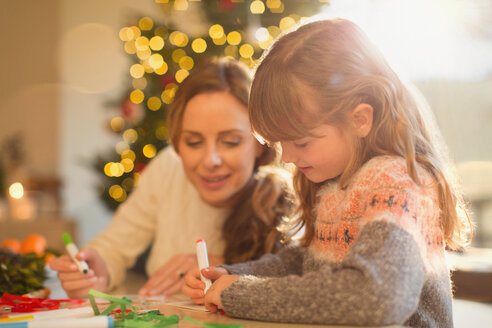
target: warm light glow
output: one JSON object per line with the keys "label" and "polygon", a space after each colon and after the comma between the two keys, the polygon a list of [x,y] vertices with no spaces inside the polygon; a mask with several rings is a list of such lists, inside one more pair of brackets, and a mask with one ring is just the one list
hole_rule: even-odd
{"label": "warm light glow", "polygon": [[173,51],[171,56],[174,62],[179,63],[180,59],[185,56],[186,56],[186,52],[182,49],[177,49]]}
{"label": "warm light glow", "polygon": [[205,40],[201,38],[198,38],[193,41],[191,46],[192,46],[193,51],[197,53],[203,53],[207,48],[207,44]]}
{"label": "warm light glow", "polygon": [[139,37],[138,37],[135,42],[136,49],[139,51],[146,51],[149,47],[149,40],[147,37],[143,36]]}
{"label": "warm light glow", "polygon": [[135,46],[135,42],[133,41],[127,41],[126,43],[125,41],[124,50],[129,54],[134,54],[138,51],[137,50]]}
{"label": "warm light glow", "polygon": [[137,57],[142,60],[146,60],[147,59],[151,56],[151,52],[150,48],[145,49],[147,50],[142,51],[138,50],[137,53]]}
{"label": "warm light glow", "polygon": [[164,62],[162,55],[158,54],[154,54],[150,56],[149,61],[150,66],[154,69],[156,69],[162,66]]}
{"label": "warm light glow", "polygon": [[132,81],[132,85],[134,89],[138,89],[142,90],[146,88],[147,86],[147,79],[144,77],[140,77],[142,78],[135,79]]}
{"label": "warm light glow", "polygon": [[181,69],[177,71],[175,75],[175,78],[178,83],[181,83],[189,74],[189,72],[187,70]]}
{"label": "warm light glow", "polygon": [[111,176],[116,177],[120,177],[124,172],[124,168],[122,164],[118,162],[119,163],[111,163],[109,169]]}
{"label": "warm light glow", "polygon": [[254,53],[254,48],[249,44],[244,44],[240,47],[239,52],[241,56],[241,57],[248,58],[252,57]]}
{"label": "warm light glow", "polygon": [[137,79],[142,77],[144,75],[145,71],[143,65],[139,64],[135,64],[130,67],[130,74],[133,78]]}
{"label": "warm light glow", "polygon": [[125,173],[128,173],[132,171],[134,167],[134,164],[132,160],[128,158],[126,158],[121,160],[121,164],[123,167]]}
{"label": "warm light glow", "polygon": [[166,62],[163,62],[161,66],[159,68],[155,69],[155,73],[159,75],[161,75],[165,74],[168,70],[168,66]]}
{"label": "warm light glow", "polygon": [[142,150],[143,155],[148,158],[153,158],[156,154],[156,148],[155,146],[151,144],[148,144],[144,146]]}
{"label": "warm light glow", "polygon": [[258,41],[263,42],[268,40],[270,36],[269,30],[263,27],[259,27],[255,33],[255,36]]}
{"label": "warm light glow", "polygon": [[12,184],[11,184],[9,188],[9,194],[12,198],[17,199],[18,199],[22,198],[24,194],[24,190],[23,186],[20,182],[16,182]]}
{"label": "warm light glow", "polygon": [[183,11],[187,10],[189,5],[187,0],[175,0],[174,4],[174,8],[177,10]]}
{"label": "warm light glow", "polygon": [[231,45],[237,45],[241,43],[242,38],[240,33],[236,31],[231,31],[227,36],[227,42]]}
{"label": "warm light glow", "polygon": [[144,99],[144,94],[141,90],[137,89],[135,90],[133,90],[130,94],[130,101],[134,102],[133,103],[137,104],[141,103]]}
{"label": "warm light glow", "polygon": [[136,142],[138,138],[138,133],[133,129],[127,129],[123,134],[123,138],[126,142],[130,144]]}
{"label": "warm light glow", "polygon": [[121,158],[124,159],[130,159],[131,161],[135,161],[136,157],[136,156],[133,150],[128,149],[128,150],[123,151],[121,154]]}
{"label": "warm light glow", "polygon": [[188,37],[184,33],[177,31],[175,31],[171,33],[169,37],[171,44],[181,47],[183,47],[187,45],[188,41]]}
{"label": "warm light glow", "polygon": [[296,24],[295,20],[291,17],[285,17],[280,20],[279,26],[282,31],[286,31],[292,28]]}
{"label": "warm light glow", "polygon": [[162,92],[161,97],[162,101],[167,104],[170,104],[174,98],[174,96],[176,92],[177,89],[175,88],[167,88]]}
{"label": "warm light glow", "polygon": [[179,60],[179,64],[180,68],[184,69],[189,71],[190,70],[192,69],[194,65],[194,62],[192,58],[193,57],[185,56]]}
{"label": "warm light glow", "polygon": [[226,36],[224,33],[221,38],[215,39],[213,39],[214,44],[219,45],[224,45],[227,40]]}
{"label": "warm light glow", "polygon": [[111,129],[116,132],[121,132],[124,127],[124,120],[121,116],[117,116],[113,118],[110,123]]}
{"label": "warm light glow", "polygon": [[139,20],[139,26],[141,30],[150,30],[152,29],[154,24],[153,21],[150,17],[144,17]]}
{"label": "warm light glow", "polygon": [[132,40],[136,40],[137,38],[141,36],[141,30],[136,26],[132,26],[128,27],[132,30]]}
{"label": "warm light glow", "polygon": [[284,3],[279,0],[267,0],[267,7],[269,2],[273,3],[271,7],[269,7],[270,11],[273,13],[283,13],[285,9]]}
{"label": "warm light glow", "polygon": [[166,139],[168,136],[168,129],[166,125],[164,124],[162,125],[161,125],[156,129],[155,134],[156,138],[160,140],[166,140]]}
{"label": "warm light glow", "polygon": [[128,143],[124,141],[120,141],[116,144],[115,149],[118,154],[120,154],[125,151],[129,149],[129,147],[130,147]]}
{"label": "warm light glow", "polygon": [[150,39],[149,44],[150,48],[155,51],[159,51],[160,50],[164,47],[165,43],[164,39],[162,37],[158,36],[155,36]]}
{"label": "warm light glow", "polygon": [[265,6],[263,2],[259,0],[256,0],[252,2],[250,6],[250,9],[253,14],[263,14],[265,10]]}
{"label": "warm light glow", "polygon": [[147,102],[147,106],[150,110],[155,111],[159,110],[161,107],[161,101],[158,97],[152,96],[154,97],[150,97]]}
{"label": "warm light glow", "polygon": [[217,39],[222,38],[225,34],[224,35],[224,30],[222,26],[218,24],[214,24],[216,25],[212,25],[209,29],[209,34],[212,39]]}
{"label": "warm light glow", "polygon": [[238,56],[237,55],[238,50],[237,46],[233,45],[229,45],[224,49],[224,53],[225,55],[230,57],[234,59]]}

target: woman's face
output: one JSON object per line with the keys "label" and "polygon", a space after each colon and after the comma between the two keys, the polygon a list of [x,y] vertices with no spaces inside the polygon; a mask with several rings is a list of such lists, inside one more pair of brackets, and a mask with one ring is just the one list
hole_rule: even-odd
{"label": "woman's face", "polygon": [[205,202],[216,207],[231,206],[235,196],[246,184],[252,175],[256,158],[260,156],[262,148],[251,133],[247,109],[243,104],[228,92],[212,92],[197,95],[189,100],[184,111],[181,133],[178,145],[178,151],[183,163],[184,169],[187,176]]}

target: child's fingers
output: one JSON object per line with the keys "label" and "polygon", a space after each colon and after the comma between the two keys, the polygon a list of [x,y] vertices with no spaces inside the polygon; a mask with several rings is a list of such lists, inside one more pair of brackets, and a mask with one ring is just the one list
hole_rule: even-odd
{"label": "child's fingers", "polygon": [[[190,298],[190,299],[194,300],[195,299],[203,299],[205,295],[204,290],[202,287],[201,289],[193,288],[191,287],[186,284],[182,287],[182,293]],[[200,303],[203,304],[203,303],[204,302]]]}
{"label": "child's fingers", "polygon": [[228,274],[228,271],[225,269],[220,267],[216,267],[212,266],[212,267],[205,268],[201,270],[201,272],[203,276],[212,280],[216,280],[222,276]]}
{"label": "child's fingers", "polygon": [[200,280],[200,277],[197,269],[196,273],[198,273],[195,276],[195,272],[189,272],[184,278],[185,285],[195,289],[201,289],[201,290],[205,289],[206,286],[204,282]]}

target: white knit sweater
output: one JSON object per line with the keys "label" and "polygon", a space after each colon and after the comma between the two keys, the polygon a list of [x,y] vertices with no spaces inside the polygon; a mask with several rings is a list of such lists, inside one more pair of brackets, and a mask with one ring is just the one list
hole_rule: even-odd
{"label": "white knit sweater", "polygon": [[142,253],[154,239],[154,241],[146,267],[147,274],[151,275],[174,255],[195,253],[195,240],[204,239],[207,243],[209,254],[216,255],[222,255],[224,250],[224,243],[221,237],[221,227],[230,210],[215,208],[203,202],[196,190],[186,177],[183,168],[181,160],[174,150],[169,146],[158,154],[147,166],[143,172],[138,186],[118,209],[108,228],[86,245],[98,251],[105,261],[109,272],[109,288],[115,287],[124,280],[126,269],[133,265],[138,255]]}

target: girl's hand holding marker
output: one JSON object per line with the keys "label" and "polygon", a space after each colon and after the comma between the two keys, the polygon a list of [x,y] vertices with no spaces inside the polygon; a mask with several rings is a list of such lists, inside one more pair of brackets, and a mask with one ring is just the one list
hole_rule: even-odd
{"label": "girl's hand holding marker", "polygon": [[220,292],[239,278],[239,276],[229,275],[226,269],[219,267],[208,267],[208,259],[205,242],[199,238],[196,243],[197,256],[199,265],[199,268],[196,268],[189,271],[184,278],[185,284],[182,289],[182,291],[185,295],[189,296],[192,301],[197,304],[204,304],[208,310],[215,312],[221,307],[220,298]]}

